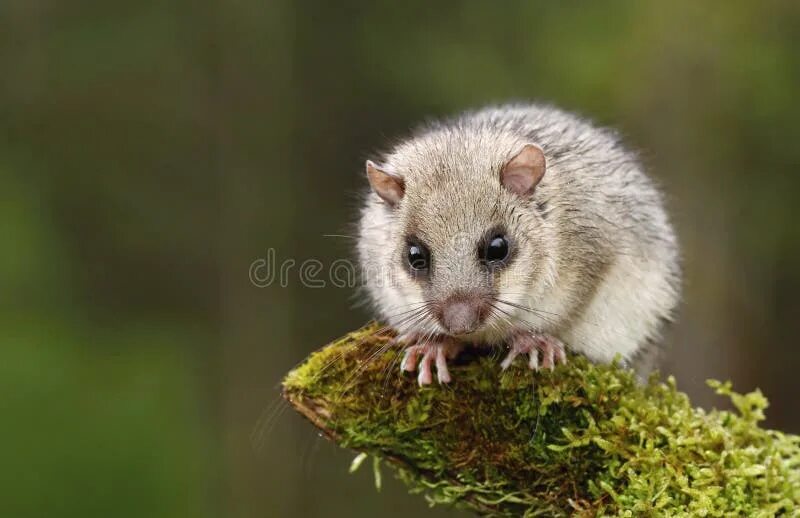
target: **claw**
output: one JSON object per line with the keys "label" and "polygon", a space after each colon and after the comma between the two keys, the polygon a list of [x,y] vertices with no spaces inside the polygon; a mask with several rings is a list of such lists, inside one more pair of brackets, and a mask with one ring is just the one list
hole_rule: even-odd
{"label": "claw", "polygon": [[506,370],[520,354],[528,354],[529,358],[528,365],[531,370],[539,370],[539,354],[541,351],[542,357],[542,367],[546,368],[553,369],[557,363],[565,364],[567,360],[563,344],[557,339],[548,335],[540,335],[528,333],[522,333],[513,338],[509,352],[505,359],[501,363],[501,369]]}
{"label": "claw", "polygon": [[512,346],[505,358],[501,363],[502,370],[508,369],[513,362],[520,353],[521,351],[516,348]]}
{"label": "claw", "polygon": [[412,347],[408,347],[405,352],[403,358],[401,362],[401,372],[407,371],[408,372],[413,372],[416,370],[416,366],[418,355],[418,349]]}
{"label": "claw", "polygon": [[539,358],[538,351],[534,350],[529,353],[529,360],[528,365],[530,370],[538,371],[539,367]]}
{"label": "claw", "polygon": [[419,386],[428,385],[432,383],[432,378],[431,365],[432,355],[430,351],[426,351],[423,355],[422,359],[420,362],[419,367],[418,382]]}
{"label": "claw", "polygon": [[561,342],[558,342],[558,346],[556,347],[555,348],[556,358],[558,362],[562,364],[566,364],[567,362],[567,358],[564,346]]}
{"label": "claw", "polygon": [[449,383],[451,379],[447,365],[447,361],[445,355],[445,347],[441,346],[436,348],[436,357],[437,379],[440,384],[445,383]]}
{"label": "claw", "polygon": [[460,351],[461,346],[453,341],[446,339],[440,342],[418,344],[407,347],[401,362],[401,371],[413,372],[420,368],[417,379],[419,386],[430,385],[433,379],[432,364],[436,367],[437,381],[441,384],[450,382],[451,378],[446,360],[455,358]]}

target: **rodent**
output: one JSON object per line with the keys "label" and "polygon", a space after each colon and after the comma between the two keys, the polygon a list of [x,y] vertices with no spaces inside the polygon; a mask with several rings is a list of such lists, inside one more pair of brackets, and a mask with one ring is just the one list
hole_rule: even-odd
{"label": "rodent", "polygon": [[527,355],[531,369],[566,361],[565,347],[598,362],[610,362],[618,355],[630,363],[653,355],[665,324],[671,321],[680,295],[681,273],[678,243],[660,192],[644,172],[635,154],[625,148],[614,131],[600,128],[578,116],[548,105],[518,104],[484,108],[422,126],[376,161],[366,161],[366,174],[370,187],[360,214],[357,249],[365,286],[380,318],[398,331],[398,340],[406,349],[402,370],[417,371],[420,386],[432,383],[432,364],[440,383],[451,381],[446,362],[457,355],[464,343],[509,348],[502,367],[507,368],[518,355]]}

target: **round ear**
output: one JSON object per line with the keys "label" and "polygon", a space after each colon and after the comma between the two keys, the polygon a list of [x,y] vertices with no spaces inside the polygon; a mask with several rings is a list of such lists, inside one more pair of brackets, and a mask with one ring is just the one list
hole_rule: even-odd
{"label": "round ear", "polygon": [[500,180],[502,185],[511,191],[522,196],[529,196],[534,192],[535,188],[544,175],[546,168],[546,163],[543,151],[539,146],[532,144],[525,144],[523,148],[506,163],[503,167],[500,174]]}
{"label": "round ear", "polygon": [[405,192],[405,183],[402,177],[385,171],[379,168],[376,164],[369,160],[366,160],[366,172],[368,180],[373,191],[391,207],[395,207],[403,197]]}

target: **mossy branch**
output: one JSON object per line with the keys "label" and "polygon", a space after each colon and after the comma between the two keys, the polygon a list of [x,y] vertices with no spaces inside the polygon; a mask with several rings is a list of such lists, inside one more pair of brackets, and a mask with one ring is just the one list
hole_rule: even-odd
{"label": "mossy branch", "polygon": [[284,380],[284,396],[295,408],[338,444],[388,461],[413,492],[424,492],[431,503],[457,505],[487,516],[659,516],[796,516],[800,507],[800,438],[759,427],[767,401],[759,391],[745,395],[733,393],[729,384],[709,383],[718,393],[730,397],[739,412],[693,409],[687,396],[677,390],[672,377],[663,383],[654,378],[642,387],[633,374],[617,365],[597,366],[576,355],[555,371],[531,372],[522,365],[503,373],[494,358],[466,354],[450,369],[454,380],[450,385],[419,388],[411,377],[398,375],[399,350],[388,346],[389,335],[380,333],[378,324],[373,324],[344,337],[313,354]]}

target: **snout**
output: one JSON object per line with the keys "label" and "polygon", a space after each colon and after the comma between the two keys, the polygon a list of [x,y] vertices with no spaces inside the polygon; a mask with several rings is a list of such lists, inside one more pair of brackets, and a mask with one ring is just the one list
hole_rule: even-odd
{"label": "snout", "polygon": [[441,305],[441,309],[438,316],[441,324],[448,333],[455,335],[462,334],[467,334],[476,331],[484,321],[486,317],[488,307],[483,298],[477,295],[456,295],[448,298]]}

